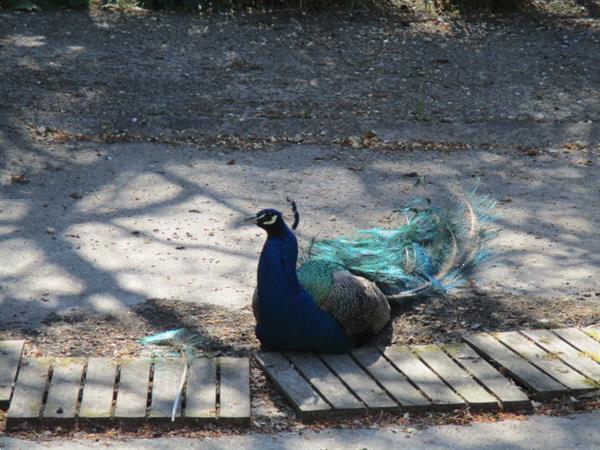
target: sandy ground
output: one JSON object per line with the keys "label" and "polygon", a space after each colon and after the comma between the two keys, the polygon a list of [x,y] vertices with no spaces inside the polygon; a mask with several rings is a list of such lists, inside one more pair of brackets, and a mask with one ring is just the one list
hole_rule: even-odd
{"label": "sandy ground", "polygon": [[[509,420],[498,423],[478,423],[468,427],[457,425],[447,425],[422,429],[400,426],[373,427],[366,429],[358,429],[302,431],[268,436],[260,433],[250,433],[239,436],[216,437],[207,439],[172,437],[160,437],[137,439],[112,443],[115,448],[131,450],[144,449],[176,449],[185,448],[209,450],[234,449],[256,449],[274,450],[283,448],[292,450],[319,449],[344,450],[350,448],[382,449],[387,448],[409,448],[415,450],[430,450],[473,449],[500,450],[588,449],[597,448],[600,444],[597,431],[598,412],[564,417],[534,417],[529,420]],[[11,437],[3,440],[0,436],[0,444],[7,450],[21,449],[25,446],[33,450],[53,449],[59,446],[65,450],[78,450],[90,448],[105,448],[111,445],[110,441],[89,442],[79,437],[69,440],[33,442]]]}
{"label": "sandy ground", "polygon": [[[393,321],[375,343],[421,343],[454,341],[464,332],[552,326],[583,326],[600,322],[600,127],[599,23],[597,19],[560,17],[410,22],[352,15],[208,17],[61,12],[28,15],[0,11],[0,337],[26,337],[28,354],[138,354],[137,337],[181,325],[195,328],[203,337],[205,354],[251,354],[257,347],[250,308],[257,260],[264,237],[260,230],[239,225],[240,219],[266,206],[287,210],[286,195],[296,198],[301,212],[300,241],[352,233],[364,227],[393,225],[390,212],[414,196],[426,195],[439,205],[479,183],[479,192],[498,199],[496,258],[480,270],[469,285],[447,297],[393,306]],[[253,409],[269,431],[289,427],[290,410],[257,369],[253,368]]]}
{"label": "sandy ground", "polygon": [[[267,206],[287,210],[285,195],[295,196],[302,214],[301,240],[307,242],[312,236],[334,236],[374,225],[389,226],[389,213],[415,194],[440,199],[480,181],[480,191],[499,200],[497,224],[502,230],[493,245],[499,255],[481,270],[476,281],[481,291],[544,298],[562,297],[586,303],[600,301],[598,220],[600,211],[598,153],[595,148],[546,148],[530,156],[527,152],[504,148],[439,151],[354,149],[298,145],[254,151],[219,148],[197,148],[144,144],[77,144],[66,146],[34,144],[39,152],[30,154],[29,183],[4,185],[1,203],[3,222],[1,276],[2,323],[11,327],[46,318],[47,313],[79,309],[106,313],[156,297],[234,309],[248,307],[254,284],[257,259],[264,237],[260,229],[237,226],[239,219]],[[426,185],[414,187],[415,177],[405,176],[415,171],[426,176]]]}

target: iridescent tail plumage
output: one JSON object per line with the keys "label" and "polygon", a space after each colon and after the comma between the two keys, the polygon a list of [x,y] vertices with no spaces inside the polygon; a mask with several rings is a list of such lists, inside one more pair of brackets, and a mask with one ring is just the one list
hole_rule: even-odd
{"label": "iridescent tail plumage", "polygon": [[480,195],[474,190],[445,208],[433,207],[429,199],[419,198],[414,199],[395,212],[401,224],[395,229],[374,228],[360,231],[357,239],[341,238],[313,241],[306,253],[305,261],[321,261],[329,265],[345,269],[374,282],[390,300],[444,293],[463,284],[476,267],[491,256],[487,244],[493,235],[491,210],[496,203],[486,195]]}

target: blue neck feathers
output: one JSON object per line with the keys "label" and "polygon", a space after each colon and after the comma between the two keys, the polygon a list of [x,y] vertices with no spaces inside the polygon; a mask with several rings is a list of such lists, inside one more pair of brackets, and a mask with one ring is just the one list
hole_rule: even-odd
{"label": "blue neck feathers", "polygon": [[282,220],[276,227],[267,230],[268,235],[261,254],[258,269],[258,297],[259,319],[256,332],[259,339],[266,347],[275,350],[308,350],[334,352],[342,352],[351,347],[352,339],[346,336],[340,324],[327,312],[320,309],[313,298],[302,286],[298,280],[296,269],[298,250],[296,237]]}

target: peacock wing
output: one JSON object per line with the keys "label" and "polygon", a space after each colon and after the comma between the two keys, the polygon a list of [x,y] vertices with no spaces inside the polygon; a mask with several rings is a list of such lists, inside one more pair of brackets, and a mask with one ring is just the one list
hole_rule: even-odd
{"label": "peacock wing", "polygon": [[333,274],[336,268],[329,263],[318,260],[309,260],[298,269],[297,272],[298,279],[300,283],[304,288],[315,300],[319,307],[328,298],[333,284]]}
{"label": "peacock wing", "polygon": [[374,283],[362,277],[354,275],[347,271],[338,271],[333,273],[333,282],[328,296],[320,305],[323,309],[329,312],[341,323],[347,335],[355,335],[369,333],[376,334],[380,332],[390,319],[390,306],[386,297]]}

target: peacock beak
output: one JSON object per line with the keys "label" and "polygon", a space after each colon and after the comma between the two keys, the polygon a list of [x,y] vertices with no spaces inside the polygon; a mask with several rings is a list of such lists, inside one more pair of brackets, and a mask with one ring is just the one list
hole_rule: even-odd
{"label": "peacock beak", "polygon": [[256,215],[248,217],[247,217],[243,219],[243,222],[249,224],[258,224],[258,219]]}

